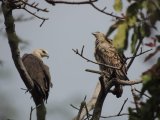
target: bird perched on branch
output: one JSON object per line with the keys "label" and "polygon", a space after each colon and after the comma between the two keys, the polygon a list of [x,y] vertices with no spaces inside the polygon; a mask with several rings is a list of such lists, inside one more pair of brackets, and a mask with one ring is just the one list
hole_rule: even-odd
{"label": "bird perched on branch", "polygon": [[[114,46],[113,45],[111,40],[107,39],[103,33],[99,32],[94,32],[96,33],[91,33],[96,37],[95,46],[95,57],[96,61],[101,63],[115,67],[117,67],[115,68],[113,68],[107,67],[103,65],[99,65],[101,71],[104,72],[106,77],[110,80],[114,78],[120,79],[123,80],[128,80],[127,76],[126,75],[127,70],[125,65],[124,60],[118,53],[118,52]],[[113,90],[113,94],[115,94],[117,98],[121,97],[121,96],[123,92],[122,85],[115,85],[115,89]],[[122,68],[120,69],[116,69],[116,68]]]}
{"label": "bird perched on branch", "polygon": [[46,101],[46,103],[49,95],[50,87],[52,87],[51,79],[49,69],[49,67],[43,63],[42,59],[43,57],[47,57],[47,58],[49,57],[48,52],[42,49],[38,49],[34,50],[31,54],[24,54],[22,58],[23,63],[34,84],[34,88],[30,91],[34,100],[37,105],[41,103],[42,101]]}

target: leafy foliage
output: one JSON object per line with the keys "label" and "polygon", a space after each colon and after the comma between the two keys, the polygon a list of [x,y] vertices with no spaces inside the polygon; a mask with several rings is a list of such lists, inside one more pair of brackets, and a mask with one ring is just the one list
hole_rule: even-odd
{"label": "leafy foliage", "polygon": [[148,70],[142,74],[143,83],[143,87],[140,95],[140,99],[144,94],[146,92],[148,92],[149,93],[151,97],[150,97],[145,101],[147,102],[140,101],[139,105],[138,112],[136,112],[131,108],[129,108],[129,111],[130,115],[129,120],[156,120],[154,119],[160,120],[160,89],[160,76],[159,78],[160,72],[160,57],[155,65],[154,65]]}
{"label": "leafy foliage", "polygon": [[[107,37],[111,35],[114,31],[115,35],[113,39],[114,46],[118,49],[122,51],[126,50],[128,47],[128,43],[130,43],[131,53],[133,54],[135,53],[137,49],[136,49],[138,44],[141,43],[142,47],[146,46],[149,47],[155,48],[154,52],[150,53],[146,58],[145,61],[149,60],[151,58],[160,51],[160,44],[159,46],[160,38],[159,29],[158,29],[160,18],[160,0],[128,0],[129,5],[128,6],[125,13],[123,13],[123,19],[116,19],[114,24],[110,26],[106,35]],[[128,109],[130,115],[129,116],[129,120],[160,120],[160,67],[160,57],[157,61],[157,63],[143,73],[141,77],[143,80],[143,86],[141,92],[137,97],[137,105],[136,110],[132,108]],[[122,1],[120,0],[115,0],[114,7],[115,11],[121,11],[122,9]],[[147,92],[150,96],[144,99],[142,99],[145,95]],[[149,43],[145,40],[150,39]]]}
{"label": "leafy foliage", "polygon": [[115,0],[115,2],[113,6],[116,11],[119,12],[122,10],[122,1],[120,0]]}
{"label": "leafy foliage", "polygon": [[127,48],[127,44],[128,32],[128,26],[126,22],[124,20],[123,23],[122,21],[120,25],[118,25],[117,29],[117,33],[114,38],[113,41],[113,45],[119,50]]}
{"label": "leafy foliage", "polygon": [[[113,31],[117,30],[117,31],[114,38],[114,44],[117,49],[125,50],[127,47],[127,41],[129,41],[128,36],[129,33],[131,36],[131,52],[134,53],[137,43],[145,38],[151,37],[152,32],[153,28],[155,30],[157,30],[157,23],[160,19],[160,1],[158,0],[150,1],[152,0],[128,0],[129,4],[130,3],[127,9],[125,15],[123,15],[123,20],[121,19],[116,20],[116,21],[109,29],[107,33],[107,37],[108,36],[113,33]],[[123,8],[121,7],[120,7],[122,3],[121,0],[115,0],[114,9],[117,11],[119,11]],[[155,37],[156,37],[160,36],[160,35],[155,35]],[[117,40],[118,39],[120,40]]]}

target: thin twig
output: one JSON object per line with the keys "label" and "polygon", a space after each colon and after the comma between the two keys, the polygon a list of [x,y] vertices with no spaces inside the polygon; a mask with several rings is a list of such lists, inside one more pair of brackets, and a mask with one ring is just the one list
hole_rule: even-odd
{"label": "thin twig", "polygon": [[120,115],[124,107],[124,106],[128,100],[128,97],[124,102],[118,114],[116,115],[119,116]]}
{"label": "thin twig", "polygon": [[[83,54],[80,54],[84,52],[79,53],[78,49],[74,50],[76,49],[72,49],[75,53],[84,59],[88,62],[89,62],[100,65],[111,68],[115,69],[119,69],[118,70],[122,68],[120,68],[109,65],[97,62],[91,60],[83,56]],[[81,51],[85,48],[83,46]]]}
{"label": "thin twig", "polygon": [[50,18],[47,18],[41,17],[37,15],[34,13],[33,13],[27,9],[25,8],[23,8],[23,9],[32,15],[42,20],[48,20]]}
{"label": "thin twig", "polygon": [[[99,82],[98,82],[92,96],[90,100],[86,103],[87,107],[87,108],[89,112],[93,110],[95,106],[97,100],[100,90],[101,87]],[[86,115],[87,114],[85,109],[83,109],[80,117],[80,120],[84,120],[84,119]],[[74,118],[73,120],[77,120],[77,116],[75,117]],[[90,114],[89,114],[90,116],[92,115]]]}
{"label": "thin twig", "polygon": [[130,57],[127,57],[126,60],[134,58],[146,53],[152,50],[153,49],[148,49],[150,50],[147,50],[143,52],[142,51],[138,54],[134,56]]}
{"label": "thin twig", "polygon": [[89,112],[85,101],[85,106],[84,106],[86,110],[87,119],[89,120],[90,114],[89,116]]}
{"label": "thin twig", "polygon": [[[116,18],[117,19],[125,19],[122,17],[118,17],[120,16],[113,15],[113,13],[111,13],[105,12],[106,7],[102,8],[104,9],[99,9],[98,7],[93,4],[93,2],[89,3],[91,4],[91,6],[100,12],[106,15],[108,15]],[[91,1],[92,0],[90,0],[90,1]]]}
{"label": "thin twig", "polygon": [[45,18],[40,25],[40,27],[44,24],[45,20]]}
{"label": "thin twig", "polygon": [[103,72],[95,70],[87,69],[84,71],[94,73],[101,75],[104,74]]}
{"label": "thin twig", "polygon": [[[136,56],[142,42],[143,38],[141,37],[140,36],[139,42],[133,55],[133,56],[129,62],[127,66],[127,68],[128,70],[131,66],[135,58],[135,56]],[[136,94],[135,94],[133,86],[131,84],[131,90],[134,102],[136,109],[137,113],[139,109],[136,97]],[[141,51],[140,53],[142,53],[142,48]]]}
{"label": "thin twig", "polygon": [[34,13],[33,13],[27,9],[25,8],[23,8],[23,9],[32,15],[42,20],[42,24],[41,22],[40,27],[42,26],[45,21],[46,20],[50,19],[48,18],[41,17],[37,15]]}
{"label": "thin twig", "polygon": [[35,2],[31,3],[27,3],[27,2],[23,0],[18,0],[21,2],[23,2],[23,4],[28,5],[28,6],[33,8],[37,10],[37,11],[48,12],[50,12],[46,9],[48,8],[41,9],[43,8],[38,7],[38,3],[36,4]]}
{"label": "thin twig", "polygon": [[[123,113],[118,115],[116,114],[117,115],[104,116],[100,116],[100,118],[106,118],[117,117],[127,115],[131,115],[127,113]],[[71,108],[72,107],[76,109],[79,110],[79,109],[71,104]],[[93,115],[89,113],[88,112],[89,116],[93,116]]]}
{"label": "thin twig", "polygon": [[33,119],[32,118],[32,113],[36,108],[40,106],[40,105],[37,106],[33,108],[31,105],[30,117],[29,120]]}
{"label": "thin twig", "polygon": [[34,2],[32,3],[28,3],[28,1],[20,0],[18,1],[22,3],[23,4],[19,7],[16,7],[16,9],[23,9],[30,14],[36,17],[37,18],[42,20],[42,24],[41,22],[40,27],[42,26],[46,19],[47,20],[50,18],[41,17],[35,13],[30,11],[30,10],[27,9],[27,5],[28,6],[36,10],[38,11],[36,12],[40,11],[45,12],[50,12],[46,9],[48,8],[41,9],[43,8],[38,7],[39,4]]}
{"label": "thin twig", "polygon": [[25,91],[25,95],[27,92],[31,92],[32,90],[31,88],[31,90],[23,88],[20,88]]}
{"label": "thin twig", "polygon": [[131,90],[134,102],[136,109],[136,110],[138,114],[139,107],[138,106],[137,97],[134,91],[135,91],[133,87],[134,86],[131,86]]}
{"label": "thin twig", "polygon": [[33,109],[31,105],[30,117],[30,119],[29,120],[33,119],[32,118],[32,113],[34,109]]}
{"label": "thin twig", "polygon": [[77,110],[80,110],[78,108],[71,104],[70,105],[70,106]]}
{"label": "thin twig", "polygon": [[106,118],[119,117],[119,116],[130,115],[127,113],[123,113],[119,115],[114,115],[108,116],[104,117],[106,116],[101,116],[101,118]]}
{"label": "thin twig", "polygon": [[129,69],[133,62],[135,58],[135,56],[136,56],[142,42],[142,39],[140,39],[135,51],[132,58],[128,64],[127,67],[127,69]]}
{"label": "thin twig", "polygon": [[[144,93],[143,95],[147,97],[147,98],[151,98],[151,97]],[[135,91],[141,94],[141,92],[135,88],[134,89]]]}
{"label": "thin twig", "polygon": [[77,116],[77,120],[79,120],[80,117],[83,109],[86,103],[85,100],[86,100],[86,96],[85,95],[83,102],[82,100],[81,105]]}
{"label": "thin twig", "polygon": [[45,0],[46,2],[53,5],[58,4],[65,4],[74,5],[87,4],[91,4],[93,2],[97,2],[99,0],[95,0],[83,1],[74,1],[76,2],[69,1],[65,1],[51,0]]}
{"label": "thin twig", "polygon": [[82,47],[81,54],[82,56],[83,54],[84,48],[84,44]]}

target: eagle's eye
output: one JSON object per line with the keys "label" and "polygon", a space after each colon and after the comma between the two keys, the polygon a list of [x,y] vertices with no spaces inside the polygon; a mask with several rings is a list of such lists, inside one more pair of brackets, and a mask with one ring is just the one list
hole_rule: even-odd
{"label": "eagle's eye", "polygon": [[43,50],[42,51],[43,53],[47,53]]}

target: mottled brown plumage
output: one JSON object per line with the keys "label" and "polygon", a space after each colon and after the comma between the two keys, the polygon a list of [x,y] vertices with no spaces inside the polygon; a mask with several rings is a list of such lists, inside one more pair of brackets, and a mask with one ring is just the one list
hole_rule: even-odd
{"label": "mottled brown plumage", "polygon": [[42,99],[47,101],[49,93],[50,87],[52,86],[51,79],[48,66],[43,63],[42,58],[45,57],[49,57],[47,52],[45,50],[41,49],[37,49],[32,52],[34,53],[28,54],[24,54],[22,58],[23,63],[26,68],[27,71],[33,81],[34,85],[33,92],[34,95],[35,93],[37,98],[33,98],[36,99]]}
{"label": "mottled brown plumage", "polygon": [[[106,67],[102,65],[99,66],[101,71],[105,72],[107,77],[110,79],[114,78],[123,79],[121,80],[126,80],[128,79],[126,75],[127,70],[125,64],[124,66],[123,60],[119,55],[117,51],[113,45],[111,40],[106,39],[104,34],[99,32],[96,32],[92,34],[96,37],[95,46],[95,58],[97,62],[103,63],[107,65],[113,66],[119,68],[123,67],[122,68],[121,70],[120,70],[107,67]],[[115,85],[115,87],[114,92],[117,97],[121,97],[123,90],[121,85]]]}

